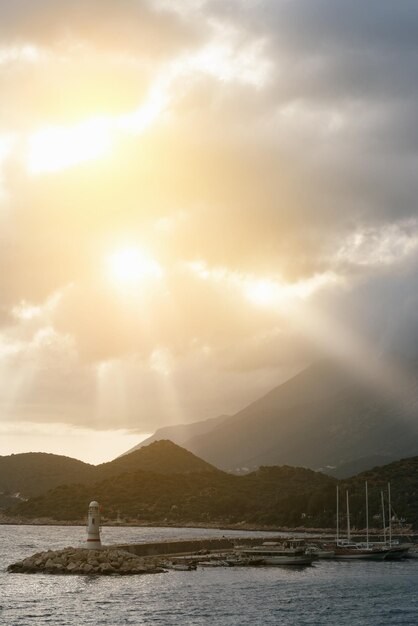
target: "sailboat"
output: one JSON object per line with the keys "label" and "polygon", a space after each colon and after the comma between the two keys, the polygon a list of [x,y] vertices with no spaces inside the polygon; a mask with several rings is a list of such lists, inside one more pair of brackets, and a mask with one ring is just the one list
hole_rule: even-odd
{"label": "sailboat", "polygon": [[381,491],[382,520],[383,524],[383,542],[373,542],[371,545],[375,547],[379,547],[385,549],[388,551],[384,560],[399,560],[408,556],[408,552],[412,545],[411,543],[402,543],[397,539],[392,539],[392,517],[391,494],[390,482],[387,486],[388,490],[388,530],[389,538],[387,538],[386,529],[386,522],[384,496],[383,491]]}
{"label": "sailboat", "polygon": [[389,551],[387,547],[374,546],[369,543],[368,518],[368,503],[367,482],[366,484],[366,515],[367,537],[366,544],[352,541],[351,537],[349,503],[349,495],[347,490],[346,493],[347,528],[347,539],[340,539],[339,534],[339,490],[337,485],[337,533],[335,547],[335,558],[339,560],[384,560]]}

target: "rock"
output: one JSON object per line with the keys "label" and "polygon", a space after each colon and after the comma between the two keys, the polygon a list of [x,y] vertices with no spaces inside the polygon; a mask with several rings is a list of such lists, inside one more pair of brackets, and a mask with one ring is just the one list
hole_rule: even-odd
{"label": "rock", "polygon": [[131,572],[131,567],[128,565],[130,564],[124,564],[120,567],[119,572],[121,574],[127,574]]}
{"label": "rock", "polygon": [[88,574],[93,572],[95,568],[91,565],[92,564],[87,563],[82,566],[82,568],[83,572]]}
{"label": "rock", "polygon": [[23,567],[23,562],[17,562],[17,563],[9,565],[7,569],[7,571],[12,572],[18,572],[23,570],[24,566]]}
{"label": "rock", "polygon": [[113,567],[108,563],[101,563],[99,566],[98,571],[103,574],[110,574],[114,572],[115,571]]}
{"label": "rock", "polygon": [[79,567],[77,563],[73,562],[71,562],[67,565],[66,570],[66,571],[70,573],[74,573],[78,568]]}
{"label": "rock", "polygon": [[91,550],[92,549],[88,550],[87,549],[88,557],[96,558],[102,554],[103,552],[103,550],[97,550],[95,549]]}
{"label": "rock", "polygon": [[155,560],[147,560],[125,551],[115,549],[97,550],[67,548],[58,552],[50,550],[41,552],[9,566],[7,571],[17,573],[32,573],[41,572],[53,574],[93,574],[108,575],[112,574],[125,575],[151,573],[163,571]]}

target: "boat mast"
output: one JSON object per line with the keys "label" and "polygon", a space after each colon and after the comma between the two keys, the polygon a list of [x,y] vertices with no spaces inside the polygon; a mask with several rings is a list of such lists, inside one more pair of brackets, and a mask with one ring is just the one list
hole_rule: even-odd
{"label": "boat mast", "polygon": [[388,512],[389,520],[388,518],[389,528],[389,544],[391,547],[392,543],[392,534],[391,519],[392,515],[391,504],[391,493],[390,482],[388,482],[388,506],[389,510]]}
{"label": "boat mast", "polygon": [[346,500],[347,520],[347,540],[349,541],[351,540],[350,523],[349,504],[349,498],[348,489],[346,492]]}
{"label": "boat mast", "polygon": [[382,511],[383,525],[383,529],[384,541],[386,544],[386,530],[385,515],[384,498],[383,491],[381,491],[381,497]]}
{"label": "boat mast", "polygon": [[336,491],[336,542],[338,545],[339,539],[339,487],[337,484]]}
{"label": "boat mast", "polygon": [[365,484],[366,500],[366,541],[367,549],[369,549],[369,521],[368,502],[368,485],[367,480]]}

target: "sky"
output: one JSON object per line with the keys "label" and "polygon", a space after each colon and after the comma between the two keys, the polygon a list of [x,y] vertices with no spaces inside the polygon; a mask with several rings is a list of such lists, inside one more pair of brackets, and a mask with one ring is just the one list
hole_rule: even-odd
{"label": "sky", "polygon": [[233,413],[319,358],[330,355],[360,369],[369,353],[415,355],[417,333],[418,197],[418,4],[412,0],[118,0],[0,0],[0,451],[0,455],[29,451],[55,452],[95,463],[114,458],[160,427]]}

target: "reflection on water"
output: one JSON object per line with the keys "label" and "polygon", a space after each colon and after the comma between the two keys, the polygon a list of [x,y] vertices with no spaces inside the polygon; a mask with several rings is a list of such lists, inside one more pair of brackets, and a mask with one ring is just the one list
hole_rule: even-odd
{"label": "reflection on water", "polygon": [[[418,582],[418,561],[377,563],[370,562],[342,563],[323,561],[306,568],[202,568],[189,572],[171,571],[165,574],[125,577],[98,577],[7,574],[4,570],[9,563],[46,548],[58,549],[84,541],[84,527],[56,527],[0,526],[0,623],[15,626],[69,626],[92,625],[118,626],[124,624],[135,626],[158,624],[165,626],[181,623],[186,625],[217,624],[228,626],[272,625],[295,626],[304,625],[327,626],[348,625],[387,626],[391,625],[416,626],[418,622],[418,600],[415,595]],[[237,533],[197,529],[117,528],[104,528],[103,539],[108,543],[144,541],[190,537],[231,535]]]}

